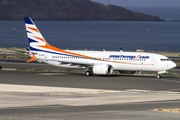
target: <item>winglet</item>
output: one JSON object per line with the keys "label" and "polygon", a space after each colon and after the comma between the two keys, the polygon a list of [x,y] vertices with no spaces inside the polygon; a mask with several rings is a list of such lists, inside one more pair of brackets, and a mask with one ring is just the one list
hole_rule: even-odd
{"label": "winglet", "polygon": [[28,62],[26,63],[36,60],[36,57],[30,52],[29,52],[31,55],[31,59],[25,62]]}

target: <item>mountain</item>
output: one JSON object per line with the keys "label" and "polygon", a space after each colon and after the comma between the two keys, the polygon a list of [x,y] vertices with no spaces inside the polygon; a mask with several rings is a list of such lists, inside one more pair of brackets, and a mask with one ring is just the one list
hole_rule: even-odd
{"label": "mountain", "polygon": [[25,17],[30,17],[34,19],[43,20],[114,20],[141,21],[158,21],[162,20],[158,17],[149,15],[148,14],[138,13],[128,10],[122,7],[107,4],[103,4],[95,2],[88,0],[0,0],[0,20],[21,20]]}

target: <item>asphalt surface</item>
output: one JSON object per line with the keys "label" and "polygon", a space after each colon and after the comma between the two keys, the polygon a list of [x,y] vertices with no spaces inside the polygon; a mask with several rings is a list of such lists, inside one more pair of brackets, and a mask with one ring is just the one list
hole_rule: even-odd
{"label": "asphalt surface", "polygon": [[32,85],[46,86],[61,87],[67,87],[80,88],[99,89],[118,90],[135,89],[146,90],[167,91],[171,90],[172,91],[179,91],[180,83],[180,79],[178,78],[169,77],[165,77],[161,79],[158,79],[154,76],[129,76],[125,75],[125,76],[120,75],[104,76],[86,76],[82,73],[67,73],[51,72],[53,73],[45,72],[38,72],[18,71],[8,71],[2,70],[0,73],[1,78],[0,79],[0,83],[7,84],[11,84]]}
{"label": "asphalt surface", "polygon": [[142,103],[122,104],[109,105],[95,106],[79,106],[81,107],[75,106],[76,107],[68,106],[59,106],[55,105],[51,106],[39,106],[20,108],[6,109],[0,110],[0,119],[5,120],[57,120],[153,120],[151,119],[160,120],[179,120],[180,116],[179,113],[171,113],[155,112],[151,110],[155,107],[166,107],[168,108],[173,107],[177,107],[177,104],[180,104],[180,102],[178,101],[166,101],[164,102],[150,102]]}
{"label": "asphalt surface", "polygon": [[[139,102],[119,103],[113,103],[113,101],[117,99],[112,99],[112,104],[87,105],[79,106],[65,105],[60,103],[58,104],[55,103],[50,105],[38,105],[34,106],[14,107],[0,108],[0,120],[59,120],[91,120],[89,119],[98,120],[117,120],[121,119],[124,120],[138,120],[143,119],[150,120],[154,119],[163,120],[169,120],[171,119],[176,120],[180,120],[180,113],[175,113],[155,112],[151,110],[158,108],[180,108],[180,99],[173,100],[159,100]],[[85,76],[84,73],[53,72],[40,72],[24,71],[4,70],[0,70],[0,84],[19,85],[41,86],[73,88],[90,89],[99,89],[112,90],[125,91],[130,89],[133,90],[143,90],[154,91],[145,93],[138,92],[138,95],[145,95],[147,96],[157,92],[156,98],[162,98],[161,93],[172,92],[166,95],[169,95],[175,92],[176,96],[179,96],[180,88],[180,78],[172,77],[163,77],[162,79],[158,79],[154,76],[143,76],[123,75],[101,76]],[[44,69],[55,69],[66,70],[43,64],[35,63],[24,63],[24,61],[19,62],[17,61],[0,61],[0,65],[4,68],[35,68],[33,67]],[[6,92],[0,91],[1,100],[0,98],[0,104],[4,104],[8,101],[13,102],[15,95],[26,96],[26,97],[31,96],[32,93],[27,93],[22,91],[22,93],[14,92]],[[126,94],[128,98],[137,93],[130,93],[126,92],[123,94],[119,93],[115,93],[112,97],[116,96],[120,97]],[[90,97],[88,98],[101,96],[101,94],[97,95],[86,95]],[[39,93],[37,94],[33,94],[34,97],[40,98],[38,95],[43,93]],[[173,70],[179,73],[179,67]],[[86,96],[77,97],[76,95],[77,99],[82,99]],[[14,96],[8,96],[8,94],[14,94]],[[26,99],[20,97],[17,99]],[[111,94],[108,98],[111,99]],[[35,99],[34,103],[38,102]],[[118,100],[124,100],[122,98]],[[26,102],[26,100],[23,101]]]}

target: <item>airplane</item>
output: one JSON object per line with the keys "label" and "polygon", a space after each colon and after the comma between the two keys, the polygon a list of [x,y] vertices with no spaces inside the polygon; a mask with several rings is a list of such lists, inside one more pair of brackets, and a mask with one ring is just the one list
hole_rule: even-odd
{"label": "airplane", "polygon": [[25,25],[27,33],[27,38],[28,36],[30,50],[28,49],[27,48],[27,52],[31,57],[32,58],[26,62],[32,62],[30,61],[36,60],[39,62],[43,62],[54,66],[68,68],[80,68],[85,70],[85,74],[86,76],[90,76],[94,74],[97,75],[112,75],[113,71],[126,72],[130,72],[131,74],[135,74],[137,70],[138,71],[150,71],[157,72],[157,78],[161,78],[161,74],[165,73],[169,70],[177,66],[176,65],[176,64],[167,57],[162,55],[152,53],[136,52],[130,52],[118,51],[114,52],[108,51],[89,51],[83,50],[85,51],[79,50],[65,50],[49,45],[43,37],[38,29],[30,17],[26,17],[24,18],[25,22]]}

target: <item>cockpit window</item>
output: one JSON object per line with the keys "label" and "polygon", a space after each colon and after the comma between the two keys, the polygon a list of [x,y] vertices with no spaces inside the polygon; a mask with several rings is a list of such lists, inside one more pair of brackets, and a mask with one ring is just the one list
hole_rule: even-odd
{"label": "cockpit window", "polygon": [[159,59],[162,61],[170,61],[170,59]]}

